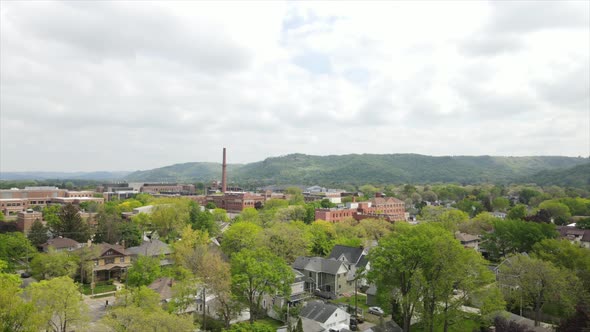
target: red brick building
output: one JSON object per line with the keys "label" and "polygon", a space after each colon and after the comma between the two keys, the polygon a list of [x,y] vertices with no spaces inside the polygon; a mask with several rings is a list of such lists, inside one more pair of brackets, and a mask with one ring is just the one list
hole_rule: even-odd
{"label": "red brick building", "polygon": [[207,202],[211,202],[215,204],[216,207],[224,209],[228,212],[235,213],[239,213],[245,208],[249,207],[254,208],[259,201],[262,205],[265,201],[265,197],[261,195],[243,192],[236,193],[228,192],[223,195],[213,195],[207,196]]}
{"label": "red brick building", "polygon": [[399,199],[391,198],[376,197],[367,202],[353,202],[347,204],[347,208],[341,209],[336,208],[330,209],[315,209],[315,220],[319,219],[334,222],[338,222],[347,218],[353,218],[356,220],[360,220],[370,218],[376,218],[385,219],[392,222],[394,221],[407,220],[407,215],[405,209],[405,203]]}
{"label": "red brick building", "polygon": [[20,189],[0,190],[0,210],[5,214],[17,213],[23,211],[25,211],[34,206],[45,206],[52,203],[61,204],[71,203],[76,204],[86,201],[93,201],[100,204],[104,203],[104,198],[94,198],[94,192],[90,191],[70,191],[49,186],[47,187],[25,187],[25,189]]}

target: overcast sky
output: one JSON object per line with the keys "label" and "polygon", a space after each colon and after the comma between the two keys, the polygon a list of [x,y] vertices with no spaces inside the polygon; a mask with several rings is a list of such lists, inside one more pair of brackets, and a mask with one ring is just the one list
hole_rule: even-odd
{"label": "overcast sky", "polygon": [[206,3],[201,1],[165,2],[118,1],[0,2],[1,35],[0,57],[0,171],[75,171],[148,169],[181,162],[221,160],[221,148],[228,147],[228,163],[243,163],[296,152],[321,155],[356,153],[416,153],[432,155],[548,155],[587,156],[590,152],[590,6],[588,1],[404,2],[233,2]]}

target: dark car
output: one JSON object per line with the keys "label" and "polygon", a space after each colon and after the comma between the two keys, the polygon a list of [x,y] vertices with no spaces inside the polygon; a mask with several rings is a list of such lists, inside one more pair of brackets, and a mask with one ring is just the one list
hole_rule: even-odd
{"label": "dark car", "polygon": [[31,276],[30,272],[26,272],[26,271],[20,274],[21,278],[27,278],[31,277]]}

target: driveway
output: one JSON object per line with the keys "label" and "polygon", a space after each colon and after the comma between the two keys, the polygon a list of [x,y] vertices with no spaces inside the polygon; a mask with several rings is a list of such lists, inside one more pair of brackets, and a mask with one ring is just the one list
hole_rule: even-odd
{"label": "driveway", "polygon": [[97,298],[90,298],[90,296],[84,296],[84,302],[88,305],[90,317],[92,322],[95,322],[101,318],[106,312],[106,302],[107,300],[110,307],[115,301],[115,297],[113,294],[112,296]]}

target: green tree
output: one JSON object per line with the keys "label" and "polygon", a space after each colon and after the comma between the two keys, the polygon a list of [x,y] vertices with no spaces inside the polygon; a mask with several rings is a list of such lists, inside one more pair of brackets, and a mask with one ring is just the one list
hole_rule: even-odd
{"label": "green tree", "polygon": [[309,235],[310,241],[310,248],[309,250],[311,254],[319,256],[325,256],[329,254],[334,246],[337,238],[333,223],[321,220],[316,220],[318,221],[313,222],[307,230]]}
{"label": "green tree", "polygon": [[507,219],[516,220],[524,220],[524,219],[527,215],[527,209],[525,205],[521,204],[517,204],[512,208],[509,211],[507,215]]}
{"label": "green tree", "polygon": [[[524,306],[531,306],[535,314],[535,326],[539,326],[542,310],[546,303],[552,303],[558,305],[560,309],[567,313],[572,313],[577,302],[578,298],[578,281],[576,276],[568,276],[559,269],[549,262],[530,257],[527,255],[518,254],[510,258],[510,263],[501,265],[499,277],[502,284],[513,286],[507,288],[506,297],[516,302],[522,300]],[[508,291],[512,289],[516,289],[516,291]]]}
{"label": "green tree", "polygon": [[33,276],[37,279],[51,279],[65,276],[73,278],[76,274],[78,270],[78,264],[76,256],[71,255],[64,251],[59,252],[51,248],[50,248],[48,253],[41,253],[36,255],[31,261],[30,266]]}
{"label": "green tree", "polygon": [[230,264],[224,261],[218,253],[214,252],[207,252],[204,261],[206,263],[201,271],[200,275],[207,283],[207,291],[215,296],[218,305],[216,308],[217,313],[223,321],[226,328],[230,327],[230,321],[237,317],[242,307],[236,296],[232,292],[232,282]]}
{"label": "green tree", "polygon": [[493,224],[497,221],[501,219],[494,217],[490,212],[484,212],[479,214],[470,220],[464,223],[461,223],[457,228],[462,232],[475,235],[482,235],[487,233],[493,230]]}
{"label": "green tree", "polygon": [[533,197],[541,195],[542,194],[538,191],[533,189],[527,188],[525,188],[520,191],[519,196],[519,201],[524,204],[528,205],[530,201]]}
{"label": "green tree", "polygon": [[71,204],[67,204],[62,206],[57,215],[59,219],[52,222],[48,221],[48,224],[53,234],[57,236],[61,236],[70,238],[78,242],[83,243],[87,241],[91,236],[91,231],[86,221],[83,220],[80,215],[77,207]]}
{"label": "green tree", "polygon": [[371,269],[368,273],[368,278],[376,284],[380,296],[386,300],[389,305],[392,313],[399,312],[401,317],[391,317],[402,321],[404,331],[409,331],[411,319],[416,312],[420,312],[426,326],[432,332],[435,319],[439,316],[444,320],[445,331],[450,323],[451,314],[457,311],[462,299],[453,299],[453,288],[458,287],[468,294],[477,287],[479,282],[484,282],[491,277],[481,257],[474,251],[464,250],[452,234],[437,224],[427,223],[415,226],[401,225],[397,226],[394,232],[382,239],[379,246],[374,248],[370,253]]}
{"label": "green tree", "polygon": [[257,245],[257,236],[262,231],[261,227],[253,223],[241,221],[237,223],[232,224],[230,228],[223,233],[223,238],[221,244],[221,249],[226,255],[230,257],[235,254],[244,249],[254,249]]}
{"label": "green tree", "polygon": [[240,322],[242,323],[237,323],[232,325],[228,328],[224,329],[225,332],[274,332],[277,330],[270,325],[258,322],[257,322],[250,324],[246,324],[248,323]]}
{"label": "green tree", "polygon": [[41,329],[39,318],[33,304],[24,300],[22,296],[21,281],[17,275],[2,272],[9,266],[6,262],[0,260],[0,331],[9,331],[22,332],[37,331]]}
{"label": "green tree", "polygon": [[128,290],[122,290],[116,293],[117,299],[115,305],[101,320],[102,323],[118,332],[144,332],[148,326],[161,331],[166,332],[189,331],[194,330],[191,317],[167,313],[162,308],[159,304],[159,295],[154,291],[144,286]]}
{"label": "green tree", "polygon": [[146,286],[150,284],[155,280],[162,275],[162,271],[160,265],[160,258],[156,257],[144,256],[138,256],[138,258],[134,261],[132,265],[128,270],[127,279],[128,277],[128,284],[133,287]]}
{"label": "green tree", "polygon": [[138,224],[133,221],[124,221],[118,225],[118,230],[121,242],[124,241],[125,247],[132,247],[140,245],[142,241],[142,234],[141,230],[138,225]]}
{"label": "green tree", "polygon": [[494,222],[494,232],[485,234],[482,239],[482,248],[486,249],[492,259],[498,259],[509,254],[515,253],[528,252],[532,249],[534,244],[546,239],[556,238],[558,234],[555,230],[555,226],[551,224],[529,222],[510,220],[507,219]]}
{"label": "green tree", "polygon": [[306,255],[309,244],[309,240],[305,235],[306,224],[300,222],[280,223],[275,223],[270,227],[265,229],[259,234],[260,238],[259,242],[269,249],[272,252],[283,259],[289,264],[295,261],[297,257]]}
{"label": "green tree", "polygon": [[243,298],[248,304],[250,311],[250,322],[252,323],[256,320],[263,294],[278,294],[281,296],[286,297],[290,295],[290,288],[294,278],[292,270],[283,260],[266,249],[258,249],[254,250],[244,249],[232,256],[231,263],[232,287],[235,296],[239,298]]}
{"label": "green tree", "polygon": [[52,331],[59,332],[66,332],[75,329],[83,329],[89,318],[87,314],[88,309],[85,303],[83,302],[82,297],[72,279],[65,277],[60,277],[49,280],[44,280],[30,285],[27,290],[28,296],[41,316],[44,327]]}
{"label": "green tree", "polygon": [[187,226],[182,230],[181,239],[173,244],[174,253],[173,255],[176,265],[190,271],[193,275],[197,275],[203,263],[204,257],[208,249],[209,238],[208,233],[197,230],[193,230],[191,226]]}
{"label": "green tree", "polygon": [[541,260],[550,262],[556,266],[570,271],[576,275],[584,284],[584,288],[586,291],[590,291],[590,252],[588,249],[580,247],[571,243],[567,240],[549,239],[545,239],[539,242],[538,242],[533,245],[532,256]]}
{"label": "green tree", "polygon": [[497,284],[493,284],[489,286],[482,288],[478,295],[481,301],[480,310],[480,319],[483,326],[490,326],[497,315],[501,312],[506,309],[506,303],[500,290]]}
{"label": "green tree", "polygon": [[305,204],[303,195],[301,189],[297,187],[290,187],[286,188],[286,193],[289,197],[289,205],[301,205]]}
{"label": "green tree", "polygon": [[160,205],[156,205],[152,211],[151,218],[152,224],[155,229],[157,229],[159,235],[163,238],[173,239],[178,235],[189,220],[188,205],[185,207],[181,207],[181,204],[164,204]]}
{"label": "green tree", "polygon": [[478,201],[476,201],[472,200],[467,198],[460,201],[455,204],[455,207],[464,212],[469,214],[472,218],[473,217],[482,212],[485,211],[483,204]]}
{"label": "green tree", "polygon": [[505,211],[509,208],[510,204],[510,202],[507,198],[503,197],[497,197],[493,199],[492,204],[492,208],[496,211]]}
{"label": "green tree", "polygon": [[114,244],[119,242],[121,238],[119,230],[119,226],[123,221],[121,214],[115,211],[104,211],[99,212],[96,218],[97,222],[96,231],[93,240],[96,243],[107,243]]}
{"label": "green tree", "polygon": [[10,232],[12,233],[0,234],[0,259],[6,262],[8,266],[8,271],[13,271],[18,267],[28,262],[38,251],[32,246],[30,241],[26,238],[24,234],[19,232]]}
{"label": "green tree", "polygon": [[568,206],[562,203],[555,201],[544,201],[539,205],[539,209],[548,211],[551,216],[556,224],[562,225],[566,224],[571,216],[571,214]]}
{"label": "green tree", "polygon": [[303,327],[302,321],[300,317],[297,322],[297,326],[296,327],[295,332],[304,332]]}
{"label": "green tree", "polygon": [[0,211],[0,222],[3,222],[5,219],[5,217],[2,211]]}
{"label": "green tree", "polygon": [[303,221],[306,217],[306,207],[299,205],[290,206],[285,208],[278,209],[275,214],[273,221],[283,222],[296,221]]}
{"label": "green tree", "polygon": [[241,221],[244,221],[254,223],[258,223],[260,222],[259,215],[259,211],[254,208],[248,207],[243,210],[240,214]]}
{"label": "green tree", "polygon": [[423,200],[429,202],[433,202],[437,201],[438,197],[434,191],[428,190],[429,191],[424,191],[421,196]]}
{"label": "green tree", "polygon": [[43,220],[45,220],[48,227],[51,229],[55,227],[60,223],[59,219],[59,215],[61,207],[58,205],[49,205],[45,207],[44,207],[42,212]]}
{"label": "green tree", "polygon": [[[191,201],[189,204],[189,220],[194,230],[207,231],[209,235],[216,236],[219,232],[219,227],[216,222],[216,218],[221,218],[221,213],[217,211],[216,216],[207,210],[201,211],[201,207],[195,202]],[[214,209],[214,214],[216,210],[218,209]]]}
{"label": "green tree", "polygon": [[374,219],[368,218],[370,219],[364,219],[360,221],[359,226],[363,228],[368,240],[378,241],[382,238],[390,233],[392,228],[392,224],[382,219]]}
{"label": "green tree", "polygon": [[48,231],[47,227],[44,226],[42,222],[37,219],[33,223],[30,230],[29,234],[27,236],[33,246],[39,246],[47,242],[48,238]]}

